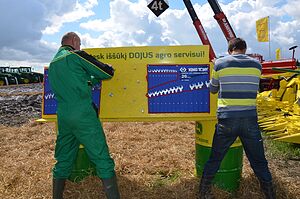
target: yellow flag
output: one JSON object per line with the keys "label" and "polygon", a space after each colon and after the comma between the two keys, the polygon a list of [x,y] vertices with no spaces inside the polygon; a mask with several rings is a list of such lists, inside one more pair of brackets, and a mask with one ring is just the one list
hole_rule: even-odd
{"label": "yellow flag", "polygon": [[262,18],[256,21],[256,25],[257,39],[260,42],[268,42],[269,40],[269,34],[268,25],[269,17],[264,17],[266,18]]}
{"label": "yellow flag", "polygon": [[280,60],[281,58],[281,53],[280,48],[277,48],[276,51],[276,60]]}

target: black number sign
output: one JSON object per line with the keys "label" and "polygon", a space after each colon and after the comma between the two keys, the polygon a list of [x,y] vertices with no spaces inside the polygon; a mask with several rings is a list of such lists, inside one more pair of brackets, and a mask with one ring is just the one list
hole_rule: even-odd
{"label": "black number sign", "polygon": [[148,5],[148,7],[157,17],[161,14],[168,8],[169,8],[169,5],[163,0],[155,0],[151,1]]}

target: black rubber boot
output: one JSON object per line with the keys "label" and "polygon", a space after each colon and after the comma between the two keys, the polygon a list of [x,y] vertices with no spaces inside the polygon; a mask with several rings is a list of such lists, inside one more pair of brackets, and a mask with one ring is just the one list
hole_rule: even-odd
{"label": "black rubber boot", "polygon": [[65,184],[66,179],[53,179],[53,199],[63,199],[63,195]]}
{"label": "black rubber boot", "polygon": [[214,195],[213,194],[211,189],[212,187],[212,181],[214,177],[212,176],[202,176],[199,188],[199,194],[198,199],[215,199]]}
{"label": "black rubber boot", "polygon": [[120,196],[118,188],[117,179],[115,175],[114,177],[105,179],[101,179],[103,184],[105,194],[107,198],[108,199],[120,199]]}
{"label": "black rubber boot", "polygon": [[274,188],[272,181],[268,182],[260,181],[260,185],[263,193],[264,193],[266,199],[276,199],[276,196]]}

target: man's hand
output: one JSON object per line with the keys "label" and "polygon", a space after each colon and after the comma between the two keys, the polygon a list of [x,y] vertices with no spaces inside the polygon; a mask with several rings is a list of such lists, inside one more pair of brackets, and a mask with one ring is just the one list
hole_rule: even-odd
{"label": "man's hand", "polygon": [[111,69],[112,67],[113,72],[114,71],[116,70],[111,66],[113,65],[106,63],[106,65],[108,65]]}
{"label": "man's hand", "polygon": [[215,64],[215,63],[217,59],[218,58],[215,58],[210,61],[214,64]]}

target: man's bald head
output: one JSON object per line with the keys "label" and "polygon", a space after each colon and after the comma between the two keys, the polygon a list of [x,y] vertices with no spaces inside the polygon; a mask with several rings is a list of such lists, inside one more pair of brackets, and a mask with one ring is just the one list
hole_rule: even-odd
{"label": "man's bald head", "polygon": [[76,50],[80,50],[81,41],[80,40],[79,36],[74,32],[69,32],[67,33],[63,36],[61,41],[61,45],[67,45],[71,46]]}

